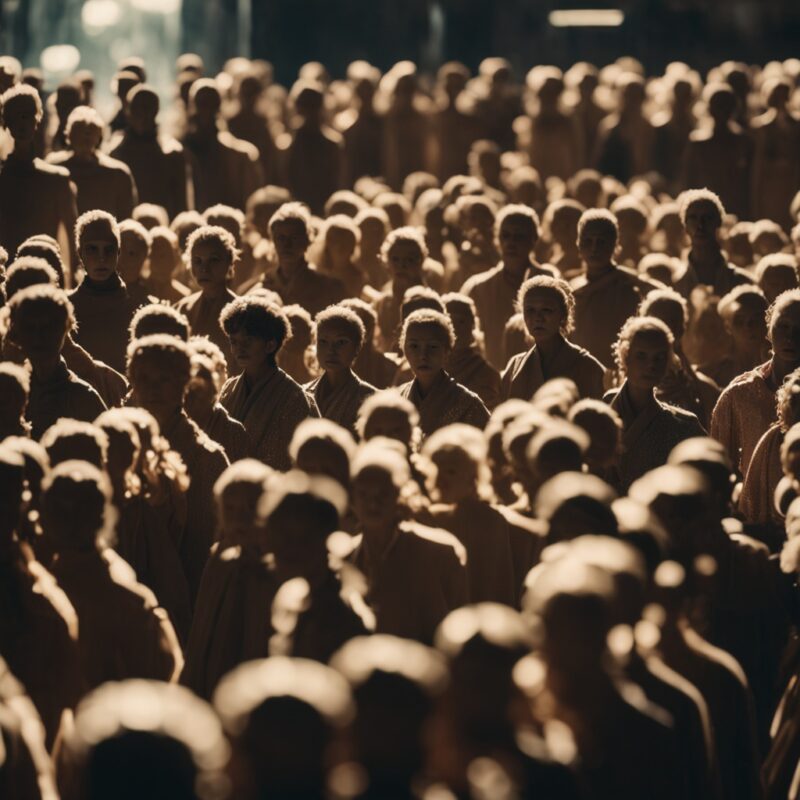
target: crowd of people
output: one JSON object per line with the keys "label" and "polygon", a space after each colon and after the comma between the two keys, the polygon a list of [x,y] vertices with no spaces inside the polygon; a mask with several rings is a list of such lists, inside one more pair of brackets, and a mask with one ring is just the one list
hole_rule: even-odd
{"label": "crowd of people", "polygon": [[474,76],[460,63],[445,63],[430,84],[406,61],[385,72],[355,61],[341,80],[309,62],[289,90],[273,83],[269,63],[236,58],[210,78],[196,54],[178,58],[173,99],[164,109],[140,59],[125,59],[114,81],[119,107],[107,122],[95,108],[92,74],[78,73],[45,96],[40,73],[0,57],[0,796],[23,800],[337,798],[772,800],[800,797],[800,279],[800,60],[755,67],[727,61],[703,77],[681,62],[651,77],[630,57],[607,66],[534,67],[520,84],[502,58],[487,58]]}

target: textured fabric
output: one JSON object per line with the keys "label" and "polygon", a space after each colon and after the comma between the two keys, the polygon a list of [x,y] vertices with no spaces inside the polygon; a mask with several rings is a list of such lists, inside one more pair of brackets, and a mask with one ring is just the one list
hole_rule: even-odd
{"label": "textured fabric", "polygon": [[306,385],[305,390],[314,397],[318,409],[322,417],[332,421],[355,434],[355,425],[360,407],[365,400],[377,391],[375,387],[363,381],[351,372],[343,383],[335,389],[331,387],[327,378],[324,374]]}
{"label": "textured fabric", "polygon": [[555,354],[545,375],[538,350],[535,346],[526,352],[513,355],[502,374],[501,400],[515,398],[530,400],[535,392],[548,380],[559,377],[568,378],[575,382],[581,398],[586,397],[600,399],[603,393],[606,370],[602,364],[586,350],[562,338],[561,345]]}
{"label": "textured fabric", "polygon": [[446,362],[446,368],[449,374],[459,383],[479,396],[488,409],[492,410],[499,404],[501,396],[500,373],[483,356],[475,346],[452,351]]}
{"label": "textured fabric", "polygon": [[784,437],[784,433],[778,424],[774,424],[762,435],[754,450],[745,477],[739,501],[739,509],[747,523],[763,523],[774,522],[780,524],[782,520],[775,507],[774,496],[775,490],[783,475],[780,457],[780,450]]}
{"label": "textured fabric", "polygon": [[220,313],[225,306],[237,297],[232,291],[228,290],[218,298],[207,297],[201,292],[196,292],[176,303],[176,309],[185,315],[189,322],[192,335],[205,336],[220,348],[225,356],[229,372],[238,372],[238,366],[232,354],[229,341],[219,321]]}
{"label": "textured fabric", "polygon": [[68,337],[63,348],[62,355],[68,368],[74,372],[76,376],[87,383],[95,389],[108,408],[121,406],[129,390],[128,382],[123,375],[101,361],[93,359],[87,351]]}
{"label": "textured fabric", "polygon": [[314,402],[295,381],[279,368],[276,369],[252,388],[248,388],[244,374],[229,379],[223,387],[220,398],[221,403],[232,417],[240,421],[246,428],[252,443],[253,455],[272,468],[285,471],[291,468],[288,448],[297,425],[308,417],[318,417],[319,413]]}
{"label": "textured fabric", "polygon": [[706,429],[709,427],[712,412],[721,391],[712,380],[675,355],[671,365],[656,392],[658,399],[665,403],[681,408],[695,414]]}

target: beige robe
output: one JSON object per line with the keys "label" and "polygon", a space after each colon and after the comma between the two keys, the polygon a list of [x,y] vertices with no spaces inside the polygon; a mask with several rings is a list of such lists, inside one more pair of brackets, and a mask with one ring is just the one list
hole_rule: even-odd
{"label": "beige robe", "polygon": [[291,468],[288,448],[296,427],[306,418],[320,416],[315,403],[296,382],[281,369],[277,368],[249,390],[244,373],[229,379],[223,387],[220,398],[221,403],[232,417],[239,420],[246,428],[253,446],[253,455],[274,469],[285,471]]}
{"label": "beige robe", "polygon": [[307,384],[304,388],[314,399],[322,417],[331,420],[355,435],[355,426],[359,411],[363,402],[377,391],[375,387],[359,379],[354,373],[350,372],[345,382],[337,388],[332,388],[325,374]]}
{"label": "beige robe", "polygon": [[399,387],[400,394],[413,402],[419,413],[422,433],[426,437],[444,426],[458,422],[472,425],[480,429],[484,428],[489,418],[489,413],[482,401],[477,395],[459,384],[443,369],[423,398],[417,380],[406,383]]}
{"label": "beige robe", "polygon": [[483,356],[475,346],[456,350],[451,353],[447,360],[446,367],[449,374],[459,383],[478,395],[490,411],[499,404],[501,397],[501,387],[500,374]]}
{"label": "beige robe", "polygon": [[501,399],[519,398],[530,401],[537,390],[548,380],[560,377],[569,378],[575,382],[581,398],[587,397],[598,399],[602,398],[606,371],[603,365],[587,351],[562,338],[561,344],[548,368],[547,376],[543,370],[540,355],[535,345],[528,352],[515,355],[511,358],[502,374]]}

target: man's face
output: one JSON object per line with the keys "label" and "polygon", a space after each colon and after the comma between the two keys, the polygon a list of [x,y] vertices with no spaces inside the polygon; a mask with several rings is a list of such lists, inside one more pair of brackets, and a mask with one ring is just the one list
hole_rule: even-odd
{"label": "man's face", "polygon": [[220,242],[212,240],[196,242],[192,248],[191,259],[191,271],[201,290],[217,289],[225,286],[231,265],[229,253]]}
{"label": "man's face", "polygon": [[107,222],[102,219],[86,226],[81,234],[79,255],[83,266],[89,278],[95,281],[104,281],[111,277],[116,271],[119,254],[119,246]]}
{"label": "man's face", "polygon": [[235,359],[240,368],[244,370],[256,370],[270,361],[276,350],[276,343],[272,341],[267,341],[257,336],[252,335],[242,330],[228,334],[229,343]]}
{"label": "man's face", "polygon": [[628,381],[633,387],[648,390],[656,388],[661,382],[666,374],[671,353],[669,345],[663,334],[656,332],[643,331],[633,336],[625,362]]}
{"label": "man's face", "polygon": [[537,342],[549,341],[560,334],[560,328],[564,320],[564,310],[557,294],[554,290],[543,288],[528,291],[523,301],[523,317],[529,333]]}
{"label": "man's face", "polygon": [[514,265],[528,262],[532,250],[536,243],[537,239],[534,227],[532,223],[524,220],[506,219],[501,225],[498,232],[497,241],[503,261]]}
{"label": "man's face", "polygon": [[38,127],[38,123],[36,119],[36,103],[31,97],[20,96],[13,99],[3,110],[4,125],[9,131],[16,143],[28,143],[32,141]]}
{"label": "man's face", "polygon": [[578,247],[580,255],[589,270],[603,268],[611,263],[617,243],[617,238],[611,225],[603,220],[598,222],[590,222],[584,225],[578,240]]}
{"label": "man's face", "polygon": [[721,222],[718,209],[710,200],[700,200],[691,204],[686,211],[685,224],[686,231],[692,242],[700,244],[715,241]]}
{"label": "man's face", "polygon": [[391,274],[393,282],[399,287],[406,289],[412,286],[423,284],[423,257],[418,245],[414,242],[400,240],[392,245],[387,255],[387,265]]}
{"label": "man's face", "polygon": [[118,259],[118,271],[124,282],[129,285],[139,280],[143,266],[148,254],[148,246],[146,241],[132,231],[122,231],[121,236],[121,246]]}
{"label": "man's face", "polygon": [[398,441],[408,446],[411,440],[412,432],[407,415],[398,409],[388,408],[377,408],[370,416],[365,426],[364,437],[367,441],[376,437],[384,437]]}
{"label": "man's face", "polygon": [[346,327],[333,321],[323,323],[318,327],[316,347],[318,361],[323,370],[337,373],[341,373],[350,368],[358,353],[358,344],[353,339],[352,335]]}
{"label": "man's face", "polygon": [[296,264],[304,260],[309,243],[309,239],[303,222],[298,220],[287,220],[273,224],[271,231],[279,264],[289,266]]}
{"label": "man's face", "polygon": [[352,503],[354,512],[365,528],[378,529],[391,526],[395,523],[397,515],[397,504],[399,493],[387,471],[376,467],[366,467],[353,481]]}

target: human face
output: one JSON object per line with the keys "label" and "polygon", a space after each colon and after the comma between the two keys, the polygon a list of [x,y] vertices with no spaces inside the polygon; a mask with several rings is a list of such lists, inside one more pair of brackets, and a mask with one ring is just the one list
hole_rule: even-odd
{"label": "human face", "polygon": [[212,379],[205,374],[197,374],[192,377],[185,392],[184,405],[187,412],[193,419],[202,418],[212,410],[217,400],[216,388]]}
{"label": "human face", "polygon": [[151,413],[158,420],[163,423],[182,407],[184,393],[188,380],[186,376],[176,375],[174,369],[166,359],[162,359],[153,353],[137,359],[132,366],[130,377],[134,402]]}
{"label": "human face", "polygon": [[276,223],[270,228],[278,260],[280,266],[291,266],[301,263],[305,260],[305,254],[309,244],[309,239],[304,225],[302,221],[292,219]]}
{"label": "human face", "polygon": [[408,447],[411,441],[412,429],[407,415],[398,409],[386,407],[376,409],[370,416],[365,426],[364,437],[367,441],[376,437],[384,437],[401,442]]}
{"label": "human face", "polygon": [[783,309],[773,322],[770,333],[774,357],[784,365],[793,369],[800,363],[800,302],[793,302]]}
{"label": "human face", "polygon": [[349,465],[347,457],[338,446],[325,441],[312,439],[303,444],[298,452],[295,467],[311,475],[323,475],[337,481],[341,485],[347,489],[349,482]]}
{"label": "human face", "polygon": [[717,232],[721,223],[718,208],[709,200],[698,200],[690,205],[686,211],[685,220],[686,231],[691,240],[692,244],[707,244],[716,241]]}
{"label": "human face", "polygon": [[139,93],[130,105],[128,118],[130,126],[134,133],[141,136],[155,131],[156,125],[156,120],[159,108],[157,98],[145,93]]}
{"label": "human face", "polygon": [[224,291],[231,266],[230,256],[228,252],[220,242],[213,240],[207,240],[194,243],[191,254],[191,271],[201,290],[205,293],[209,292],[216,293]]}
{"label": "human face", "polygon": [[118,271],[125,284],[131,284],[137,282],[140,278],[143,266],[148,254],[148,248],[147,243],[132,231],[122,231],[121,236],[121,246],[118,261]]}
{"label": "human face", "polygon": [[525,324],[530,334],[536,342],[548,342],[560,335],[560,328],[564,321],[564,314],[563,303],[555,291],[547,289],[536,289],[526,293],[523,305],[523,315]]}
{"label": "human face", "polygon": [[267,341],[242,329],[238,331],[228,334],[230,346],[237,364],[245,371],[255,373],[272,363],[277,347],[275,341]]}
{"label": "human face", "polygon": [[578,240],[579,253],[589,271],[603,269],[611,263],[617,243],[617,239],[611,226],[604,221],[588,222],[584,225]]}
{"label": "human face", "polygon": [[225,489],[219,502],[220,527],[224,538],[239,545],[253,544],[257,538],[256,534],[257,530],[256,512],[259,499],[263,491],[262,487],[248,484],[233,484]]}
{"label": "human face", "polygon": [[775,267],[765,271],[761,281],[760,286],[770,304],[782,293],[798,286],[797,273],[790,267]]}
{"label": "human face", "polygon": [[447,312],[453,324],[456,337],[456,347],[469,347],[473,341],[473,331],[475,323],[473,316],[469,311],[459,304],[454,303],[447,305]]}
{"label": "human face", "polygon": [[450,349],[448,345],[443,339],[442,331],[435,325],[423,323],[410,325],[406,334],[404,346],[404,354],[416,378],[423,386],[430,385],[442,370]]}
{"label": "human face", "polygon": [[67,323],[65,313],[48,305],[37,303],[27,305],[23,313],[18,313],[13,321],[9,337],[19,346],[25,356],[30,359],[34,366],[38,363],[47,362],[59,357],[67,335]]}
{"label": "human face", "polygon": [[330,257],[334,263],[346,263],[351,260],[355,250],[356,245],[356,241],[351,232],[334,228],[329,231],[326,237],[326,248]]}
{"label": "human face", "polygon": [[398,503],[399,493],[387,471],[378,467],[367,467],[354,479],[353,484],[352,504],[354,511],[365,530],[373,530],[388,529],[396,524],[398,513]]}
{"label": "human face", "polygon": [[474,463],[462,453],[456,450],[441,450],[433,454],[432,460],[436,470],[435,477],[435,487],[441,502],[449,504],[456,504],[475,495],[476,473],[476,468]]}
{"label": "human face", "polygon": [[168,281],[171,277],[176,265],[176,253],[172,245],[167,239],[160,237],[154,237],[150,253],[150,274],[158,281]]}
{"label": "human face", "polygon": [[84,123],[74,123],[70,130],[70,144],[71,148],[76,155],[80,157],[86,157],[92,155],[99,146],[102,136],[102,132],[93,125],[88,125]]}
{"label": "human face", "polygon": [[387,255],[387,263],[395,288],[404,290],[412,286],[423,284],[423,260],[422,253],[415,242],[401,240],[392,245]]}
{"label": "human face", "polygon": [[119,245],[107,223],[103,220],[90,224],[82,231],[79,254],[84,268],[88,277],[92,280],[99,282],[105,281],[116,273],[119,254]]}
{"label": "human face", "polygon": [[654,389],[661,383],[667,371],[671,354],[671,348],[663,333],[652,331],[643,331],[634,335],[629,347],[625,363],[628,383],[634,388],[648,390]]}
{"label": "human face", "polygon": [[498,232],[497,242],[504,264],[514,266],[529,263],[530,254],[536,243],[537,239],[533,225],[527,221],[510,218],[503,221]]}
{"label": "human face", "polygon": [[350,368],[358,353],[358,343],[352,339],[352,334],[342,325],[332,321],[324,323],[318,327],[316,345],[317,359],[321,367],[327,372],[340,374]]}
{"label": "human face", "polygon": [[16,143],[28,143],[32,140],[38,127],[36,119],[36,106],[34,100],[28,97],[18,97],[8,104],[3,111],[4,123]]}
{"label": "human face", "polygon": [[737,349],[742,350],[751,350],[764,345],[767,335],[767,329],[765,316],[767,307],[762,303],[744,301],[739,303],[730,320],[729,329]]}

